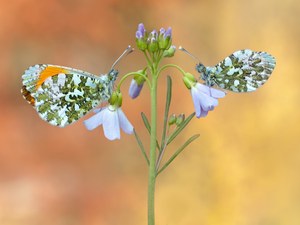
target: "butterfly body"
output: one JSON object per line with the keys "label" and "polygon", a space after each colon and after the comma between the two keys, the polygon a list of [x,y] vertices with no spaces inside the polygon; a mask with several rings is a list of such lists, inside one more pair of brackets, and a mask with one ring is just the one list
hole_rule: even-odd
{"label": "butterfly body", "polygon": [[216,85],[220,88],[236,92],[249,92],[254,91],[265,83],[268,79],[275,67],[276,62],[273,56],[265,52],[257,52],[247,49],[245,50],[240,50],[235,52],[213,67],[205,67],[202,63],[196,64],[196,69],[200,74],[200,78],[205,81],[206,86],[212,86]]}
{"label": "butterfly body", "polygon": [[53,125],[63,127],[76,121],[91,110],[103,102],[108,100],[110,97],[113,89],[113,85],[118,75],[118,71],[113,69],[107,74],[100,76],[96,76],[90,73],[72,68],[47,64],[39,64],[29,67],[22,76],[23,84],[21,91],[24,97],[36,110],[41,118]]}

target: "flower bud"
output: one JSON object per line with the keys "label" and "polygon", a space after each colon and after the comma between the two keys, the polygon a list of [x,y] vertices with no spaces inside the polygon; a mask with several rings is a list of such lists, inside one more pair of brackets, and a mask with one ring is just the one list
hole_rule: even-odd
{"label": "flower bud", "polygon": [[169,117],[168,124],[171,125],[172,125],[176,123],[177,119],[177,118],[175,114],[173,114]]}
{"label": "flower bud", "polygon": [[143,24],[141,22],[138,26],[138,28],[136,32],[136,43],[138,48],[143,51],[147,49],[147,48],[146,31]]}
{"label": "flower bud", "polygon": [[178,127],[185,119],[185,114],[182,113],[177,117],[176,124]]}
{"label": "flower bud", "polygon": [[164,28],[159,29],[161,30],[160,31],[158,43],[159,43],[159,48],[163,50],[171,48],[170,47],[172,42],[171,40],[172,34],[172,30],[170,26],[166,31]]}
{"label": "flower bud", "polygon": [[188,89],[191,89],[192,86],[195,85],[196,81],[195,77],[190,73],[185,73],[184,78],[183,76],[183,81],[185,85]]}
{"label": "flower bud", "polygon": [[141,73],[145,75],[144,76],[137,74],[136,74],[132,80],[130,85],[129,92],[129,96],[133,99],[134,99],[139,96],[140,93],[142,89],[143,85],[145,81],[145,78],[143,77],[146,76],[146,72],[142,70],[139,70],[138,73]]}
{"label": "flower bud", "polygon": [[173,57],[175,53],[176,49],[176,46],[172,45],[169,49],[165,50],[164,49],[163,56],[166,57]]}
{"label": "flower bud", "polygon": [[157,37],[158,35],[156,30],[154,30],[149,34],[148,41],[148,50],[151,52],[156,52],[158,49],[158,37]]}

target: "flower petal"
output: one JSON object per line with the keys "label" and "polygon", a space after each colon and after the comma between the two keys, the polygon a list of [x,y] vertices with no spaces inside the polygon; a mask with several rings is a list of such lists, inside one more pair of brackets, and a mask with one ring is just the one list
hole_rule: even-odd
{"label": "flower petal", "polygon": [[210,88],[209,87],[205,85],[200,83],[196,83],[195,86],[198,91],[206,94],[210,96]]}
{"label": "flower petal", "polygon": [[215,98],[221,98],[225,97],[226,93],[220,90],[214,88],[210,88],[210,95]]}
{"label": "flower petal", "polygon": [[99,126],[103,123],[103,117],[105,109],[99,109],[101,110],[94,115],[88,119],[84,121],[84,124],[88,130],[92,130]]}
{"label": "flower petal", "polygon": [[193,86],[192,85],[191,92],[191,93],[194,105],[196,116],[198,118],[200,118],[201,112],[200,101],[198,97],[199,91]]}
{"label": "flower petal", "polygon": [[198,94],[201,107],[204,111],[210,111],[214,109],[214,107],[218,105],[218,100],[211,97],[204,93],[200,92],[198,93],[200,94]]}
{"label": "flower petal", "polygon": [[108,108],[102,113],[104,113],[103,118],[103,128],[105,137],[110,140],[120,139],[120,129],[118,115],[117,110],[112,110]]}
{"label": "flower petal", "polygon": [[200,116],[201,117],[206,117],[208,113],[208,111],[202,110]]}
{"label": "flower petal", "polygon": [[118,111],[119,122],[120,126],[124,132],[128,134],[132,134],[133,133],[133,129],[134,129],[132,125],[123,112],[121,108],[120,108],[116,111]]}

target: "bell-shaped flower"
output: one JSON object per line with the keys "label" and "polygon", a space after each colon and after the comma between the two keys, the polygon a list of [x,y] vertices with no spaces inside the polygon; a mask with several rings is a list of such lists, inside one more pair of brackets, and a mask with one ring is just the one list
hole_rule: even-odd
{"label": "bell-shaped flower", "polygon": [[108,106],[94,111],[96,114],[83,122],[88,130],[92,130],[96,128],[101,125],[103,126],[104,134],[107,139],[111,140],[120,139],[120,129],[122,129],[125,133],[130,134],[134,133],[133,132],[133,127],[132,125],[127,118],[120,107],[122,102],[122,97],[120,93],[117,93],[117,98],[113,95]]}
{"label": "bell-shaped flower", "polygon": [[197,82],[195,78],[192,74],[188,73],[185,73],[183,80],[187,88],[191,90],[191,93],[197,118],[204,117],[218,105],[218,98],[222,98],[225,96],[225,92],[222,91]]}
{"label": "bell-shaped flower", "polygon": [[140,86],[135,79],[132,79],[129,90],[129,94],[132,99],[134,99],[139,96],[140,93],[142,89],[143,85],[143,82]]}
{"label": "bell-shaped flower", "polygon": [[[144,76],[147,76],[145,71],[141,70],[137,72],[140,74],[136,74],[132,80],[129,89],[129,96],[133,99],[134,99],[139,96],[140,93],[143,87],[145,80]],[[144,75],[139,75],[142,74]]]}
{"label": "bell-shaped flower", "polygon": [[199,83],[195,83],[195,84],[191,86],[191,93],[197,118],[204,117],[208,114],[208,112],[213,110],[218,104],[218,98],[222,98],[225,96],[225,92],[222,91]]}

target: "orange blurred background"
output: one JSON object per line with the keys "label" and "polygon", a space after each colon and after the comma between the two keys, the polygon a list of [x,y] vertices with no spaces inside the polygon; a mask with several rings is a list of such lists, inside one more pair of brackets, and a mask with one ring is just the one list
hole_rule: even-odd
{"label": "orange blurred background", "polygon": [[[300,77],[299,73],[300,49],[300,4],[298,0],[254,0],[250,1],[230,0],[202,0],[131,1],[125,0],[53,0],[35,1],[12,0],[0,3],[0,106],[1,110],[0,125],[0,225],[122,225],[146,224],[147,168],[133,136],[122,134],[122,140],[111,142],[103,138],[102,127],[91,132],[86,130],[81,120],[75,124],[63,129],[52,126],[41,120],[33,109],[22,98],[20,93],[22,72],[29,66],[39,63],[59,64],[85,70],[97,74],[107,72],[114,61],[129,44],[135,45],[135,33],[138,23],[143,22],[147,30],[173,26],[173,43],[177,46],[182,45],[196,55],[207,65],[214,65],[234,51],[247,48],[266,51],[274,55],[277,60],[277,65],[271,78],[262,88],[253,93],[242,94],[228,93],[226,98],[220,100],[219,106],[204,119],[194,119],[185,131],[169,149],[169,154],[193,134],[200,133],[201,137],[187,148],[158,179],[156,194],[156,208],[157,224],[192,225],[300,225],[300,177],[299,173],[300,157]],[[149,116],[149,91],[145,88],[139,98],[133,101],[127,95],[129,80],[122,88],[124,94],[123,109],[147,145],[149,137],[140,117],[141,110]],[[185,88],[177,71],[169,70],[166,74],[173,76],[173,101],[171,112],[188,114],[194,111],[189,91]],[[144,68],[145,62],[141,54],[137,51],[120,62],[118,68],[122,74]],[[195,62],[185,54],[177,52],[174,58],[168,60],[195,74]],[[159,109],[162,113],[164,105],[166,78],[161,76]]]}

